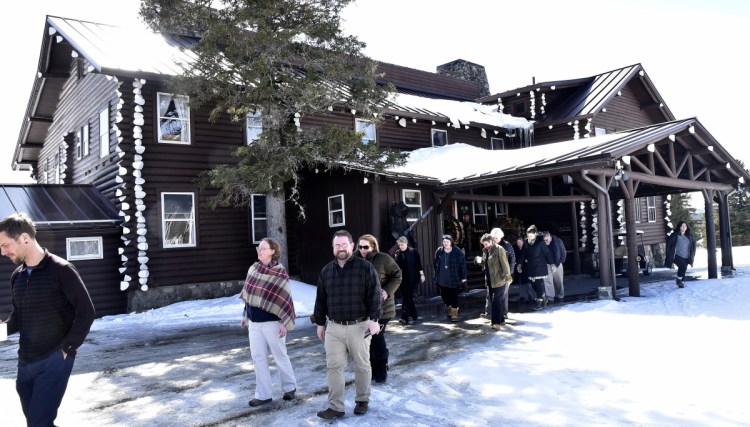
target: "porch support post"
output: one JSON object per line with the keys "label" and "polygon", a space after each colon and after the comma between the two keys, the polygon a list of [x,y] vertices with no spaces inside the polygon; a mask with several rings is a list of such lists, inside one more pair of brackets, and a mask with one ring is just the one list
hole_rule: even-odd
{"label": "porch support post", "polygon": [[722,259],[721,270],[722,275],[728,275],[732,274],[734,269],[733,264],[732,243],[731,226],[729,214],[729,207],[728,198],[730,193],[724,192],[718,192],[716,199],[718,204],[719,212],[719,228]]}
{"label": "porch support post", "polygon": [[578,213],[576,207],[576,202],[569,203],[570,207],[572,240],[572,249],[571,247],[573,258],[573,273],[577,275],[581,274],[581,259],[580,252],[578,248],[580,247],[579,234]]}
{"label": "porch support post", "polygon": [[708,279],[718,278],[717,270],[716,247],[716,242],[715,223],[713,209],[714,190],[703,190],[702,192],[704,196],[705,204],[705,220],[708,267]]}
{"label": "porch support post", "polygon": [[634,210],[635,205],[633,197],[625,197],[624,204],[625,215],[628,257],[628,270],[629,296],[636,297],[640,296],[639,272],[640,266],[637,260],[638,252],[638,246]]}

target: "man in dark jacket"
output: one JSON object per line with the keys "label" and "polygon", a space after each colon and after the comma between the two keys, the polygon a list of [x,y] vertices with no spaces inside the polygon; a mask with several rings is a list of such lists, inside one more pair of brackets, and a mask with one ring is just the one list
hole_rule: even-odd
{"label": "man in dark jacket", "polygon": [[84,283],[73,265],[41,247],[35,239],[36,232],[35,225],[25,214],[17,213],[0,220],[0,247],[2,254],[19,266],[11,276],[12,312],[6,322],[9,334],[19,332],[19,358],[16,385],[22,408],[29,426],[53,426],[72,371],[77,349],[82,345],[95,318],[95,310]]}
{"label": "man in dark jacket", "polygon": [[545,284],[548,288],[552,288],[553,293],[548,295],[548,297],[554,297],[554,302],[559,303],[563,302],[565,293],[563,283],[564,273],[563,265],[566,260],[566,249],[563,242],[558,236],[553,235],[548,231],[544,231],[543,236],[544,242],[548,247],[555,263],[549,266],[549,274],[545,280]]}

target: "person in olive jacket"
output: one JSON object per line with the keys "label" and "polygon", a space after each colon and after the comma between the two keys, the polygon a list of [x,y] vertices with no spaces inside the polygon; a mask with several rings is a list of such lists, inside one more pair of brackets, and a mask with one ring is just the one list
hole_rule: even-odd
{"label": "person in olive jacket", "polygon": [[358,250],[358,255],[367,260],[371,263],[379,275],[383,302],[383,311],[379,320],[381,333],[372,336],[370,347],[370,359],[372,370],[372,379],[377,382],[385,382],[387,378],[389,352],[385,339],[385,331],[387,323],[396,316],[395,299],[395,294],[402,281],[402,271],[394,259],[388,253],[380,252],[377,239],[372,234],[366,234],[359,237]]}
{"label": "person in olive jacket", "polygon": [[491,309],[491,329],[500,329],[505,323],[504,298],[505,290],[509,287],[512,282],[512,274],[505,249],[498,243],[495,242],[493,236],[488,233],[481,237],[480,242],[483,247],[483,253],[481,260],[485,275],[485,279],[488,295],[490,295]]}

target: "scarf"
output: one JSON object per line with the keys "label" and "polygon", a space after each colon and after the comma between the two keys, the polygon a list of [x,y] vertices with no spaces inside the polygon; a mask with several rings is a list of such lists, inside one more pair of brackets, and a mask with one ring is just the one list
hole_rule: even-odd
{"label": "scarf", "polygon": [[268,267],[259,262],[254,263],[249,269],[240,298],[249,305],[276,315],[287,330],[293,330],[295,325],[295,312],[289,280],[289,275],[282,265],[275,261]]}

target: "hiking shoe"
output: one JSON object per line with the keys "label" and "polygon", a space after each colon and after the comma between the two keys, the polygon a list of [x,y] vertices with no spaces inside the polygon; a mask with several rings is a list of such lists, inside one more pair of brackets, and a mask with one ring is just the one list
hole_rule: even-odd
{"label": "hiking shoe", "polygon": [[684,288],[684,284],[683,280],[679,279],[677,279],[677,286],[680,288]]}
{"label": "hiking shoe", "polygon": [[356,415],[363,415],[367,413],[368,409],[368,402],[366,401],[357,401],[353,413]]}
{"label": "hiking shoe", "polygon": [[400,324],[407,325],[409,324],[409,319],[407,318],[402,318],[398,321]]}
{"label": "hiking shoe", "polygon": [[554,303],[557,304],[562,303],[564,302],[564,298],[560,297],[555,297],[554,299]]}
{"label": "hiking shoe", "polygon": [[491,329],[495,330],[499,330],[503,327],[502,326],[501,324],[492,324],[491,327]]}
{"label": "hiking shoe", "polygon": [[491,315],[490,314],[485,312],[485,313],[480,314],[480,318],[487,319],[487,320],[491,319]]}
{"label": "hiking shoe", "polygon": [[249,406],[253,407],[257,407],[271,402],[272,400],[271,398],[267,399],[257,399],[255,398],[249,401]]}
{"label": "hiking shoe", "polygon": [[317,416],[323,419],[331,420],[332,419],[343,417],[346,414],[342,411],[337,411],[330,408],[325,409],[327,410],[317,412]]}
{"label": "hiking shoe", "polygon": [[293,389],[293,390],[286,392],[283,395],[283,400],[290,400],[294,399],[296,391],[296,389]]}

